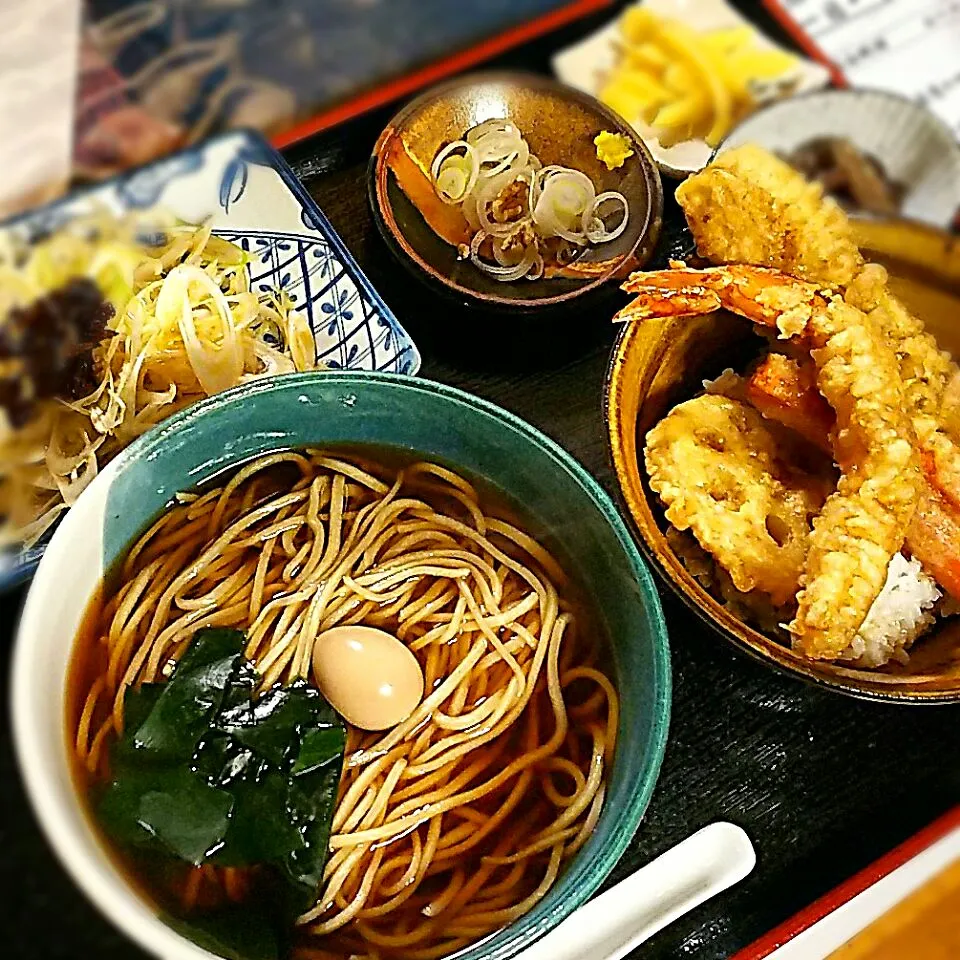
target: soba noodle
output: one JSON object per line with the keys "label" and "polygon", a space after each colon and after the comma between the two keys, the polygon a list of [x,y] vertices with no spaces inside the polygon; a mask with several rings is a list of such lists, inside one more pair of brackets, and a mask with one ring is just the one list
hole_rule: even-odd
{"label": "soba noodle", "polygon": [[[563,864],[585,843],[598,819],[616,737],[619,701],[610,680],[597,666],[597,633],[577,627],[564,572],[541,545],[510,523],[485,513],[471,484],[447,469],[425,462],[395,470],[317,451],[283,451],[251,461],[214,489],[181,496],[130,549],[119,572],[116,589],[105,596],[95,633],[98,668],[84,692],[76,733],[76,754],[92,778],[106,774],[110,744],[123,729],[125,691],[167,677],[198,628],[230,626],[247,632],[246,654],[260,674],[260,689],[310,676],[313,640],[330,626],[362,623],[388,630],[413,651],[425,673],[425,697],[410,718],[383,734],[350,729],[323,884],[314,907],[301,917],[295,956],[304,960],[350,956],[432,958],[452,953],[520,917],[548,892]],[[218,885],[233,900],[247,895],[243,872],[207,866],[194,870],[180,895],[185,907],[197,902],[204,884]]]}

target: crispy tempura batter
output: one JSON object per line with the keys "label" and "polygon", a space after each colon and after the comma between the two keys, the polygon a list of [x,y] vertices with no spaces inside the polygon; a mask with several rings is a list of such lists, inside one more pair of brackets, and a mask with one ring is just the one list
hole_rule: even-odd
{"label": "crispy tempura batter", "polygon": [[[728,151],[676,191],[702,255],[723,266],[701,271],[682,269],[633,275],[623,289],[640,295],[616,319],[631,320],[654,316],[681,316],[723,308],[751,319],[810,351],[816,370],[815,387],[837,415],[812,402],[809,384],[801,383],[801,367],[766,370],[767,380],[750,381],[744,394],[777,420],[810,430],[803,435],[824,445],[826,438],[842,473],[839,484],[812,525],[793,624],[794,645],[809,658],[836,659],[848,648],[885,583],[890,560],[902,546],[909,527],[935,540],[924,562],[955,589],[958,579],[954,545],[945,542],[960,525],[960,503],[950,499],[960,486],[960,448],[956,440],[960,403],[944,418],[946,385],[960,383],[958,369],[918,321],[890,293],[884,268],[863,262],[848,221],[838,206],[786,164],[756,146]],[[726,567],[724,557],[698,534],[701,543]],[[684,488],[688,475],[677,470],[674,483]],[[687,526],[696,532],[695,519],[687,518]]]}
{"label": "crispy tempura batter", "polygon": [[866,264],[844,291],[846,301],[869,315],[878,328],[892,341],[900,362],[900,373],[904,386],[905,398],[918,438],[922,443],[932,438],[938,427],[938,418],[946,385],[957,371],[957,367],[948,354],[940,349],[934,337],[925,331],[922,322],[916,318],[889,292],[887,271],[878,264]]}
{"label": "crispy tempura batter", "polygon": [[787,164],[757,146],[745,146],[726,153],[678,188],[677,195],[702,255],[717,263],[746,263],[777,267],[793,275],[838,289],[848,304],[865,314],[896,354],[905,409],[910,419],[930,486],[948,500],[960,485],[960,445],[944,423],[942,406],[947,383],[958,381],[958,368],[920,323],[889,291],[887,272],[882,266],[863,262],[845,214],[831,199],[823,197],[819,185],[809,184]]}
{"label": "crispy tempura batter", "polygon": [[[694,270],[676,270],[633,274],[624,288],[640,296],[617,316],[623,319],[650,317],[662,311],[675,316],[704,312],[722,307],[768,327],[773,325],[812,348],[819,390],[837,414],[833,439],[834,455],[843,472],[838,486],[814,524],[799,594],[797,616],[790,626],[797,647],[810,658],[835,659],[847,648],[884,585],[890,559],[901,547],[919,496],[921,482],[911,421],[904,409],[904,399],[896,355],[869,317],[837,296],[824,297],[815,286],[766,268],[736,266]],[[698,534],[701,543],[729,570],[726,560]],[[677,484],[686,488],[690,474],[679,474]]]}
{"label": "crispy tempura batter", "polygon": [[919,498],[920,477],[910,421],[904,410],[904,398],[895,355],[865,314],[836,297],[822,309],[814,310],[808,330],[819,347],[813,351],[820,391],[837,413],[834,451],[842,472],[838,487],[814,522],[804,576],[804,588],[798,595],[798,613],[790,628],[802,653],[813,658],[835,658],[849,645],[884,585],[889,562],[902,545]]}
{"label": "crispy tempura batter", "polygon": [[666,518],[679,530],[691,530],[703,547],[715,557],[740,591],[763,590],[777,606],[790,601],[796,594],[807,551],[811,517],[821,508],[827,491],[824,482],[797,472],[785,464],[781,439],[752,407],[727,397],[707,394],[678,405],[646,435],[645,458],[651,485],[666,506]]}
{"label": "crispy tempura batter", "polygon": [[675,191],[702,256],[717,264],[752,264],[776,268],[797,277],[829,285],[845,285],[851,282],[864,264],[847,218],[835,201],[823,197],[821,187],[807,182],[796,170],[758,146],[746,145],[721,154],[701,172],[689,178]]}
{"label": "crispy tempura batter", "polygon": [[789,427],[820,449],[831,451],[830,439],[835,423],[834,411],[819,392],[816,383],[816,369],[811,361],[802,364],[781,354],[769,353],[748,378],[744,392],[747,399],[765,416]]}
{"label": "crispy tempura batter", "polygon": [[[823,451],[832,451],[831,438],[835,424],[835,415],[816,387],[816,370],[812,360],[800,363],[777,354],[768,354],[747,379],[744,395],[764,416],[793,429]],[[935,459],[928,455],[921,455],[921,468],[924,478],[918,506],[907,532],[905,544],[908,551],[938,583],[956,599],[960,599],[960,505],[955,497],[960,478],[954,478],[950,486],[937,471]]]}
{"label": "crispy tempura batter", "polygon": [[769,596],[761,591],[755,590],[745,593],[736,588],[729,575],[698,542],[690,531],[680,531],[670,525],[666,531],[666,539],[672,551],[680,559],[685,569],[709,592],[722,601],[723,605],[735,616],[744,621],[753,623],[765,631],[779,635],[785,635],[784,625],[792,616],[793,606],[785,607],[775,607]]}
{"label": "crispy tempura batter", "polygon": [[935,427],[929,419],[937,417],[945,384],[958,369],[913,315],[889,293],[886,269],[876,264],[865,264],[855,242],[850,223],[840,207],[786,163],[758,146],[746,145],[723,154],[701,172],[689,178],[676,192],[702,256],[716,263],[735,263],[774,267],[786,273],[820,284],[841,288],[846,301],[871,316],[875,324],[889,337],[899,358],[906,399],[918,436],[924,440]]}

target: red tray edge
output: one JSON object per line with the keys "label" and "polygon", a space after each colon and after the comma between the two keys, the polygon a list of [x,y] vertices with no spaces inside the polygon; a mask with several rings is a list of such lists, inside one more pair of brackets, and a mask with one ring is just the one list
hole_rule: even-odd
{"label": "red tray edge", "polygon": [[830,72],[832,81],[836,86],[843,87],[848,86],[847,80],[841,70],[824,52],[810,36],[802,28],[799,24],[785,8],[779,0],[763,0],[764,6],[786,31],[803,52],[827,68]]}
{"label": "red tray edge", "polygon": [[486,40],[354,97],[295,125],[271,138],[273,145],[279,149],[292,145],[314,134],[397,99],[422,87],[480,63],[512,48],[611,5],[614,0],[575,0],[573,2],[534,20],[520,24]]}
{"label": "red tray edge", "polygon": [[733,956],[730,960],[762,960],[831,913],[960,826],[960,804],[850,878]]}

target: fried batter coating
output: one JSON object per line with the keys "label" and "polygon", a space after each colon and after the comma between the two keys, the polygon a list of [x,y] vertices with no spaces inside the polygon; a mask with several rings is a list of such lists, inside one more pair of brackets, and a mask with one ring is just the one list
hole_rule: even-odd
{"label": "fried batter coating", "polygon": [[842,472],[838,487],[814,522],[796,617],[790,627],[797,648],[810,658],[833,659],[843,652],[857,632],[884,585],[890,559],[901,548],[920,497],[921,479],[911,422],[906,413],[896,357],[881,334],[864,313],[837,297],[812,314],[808,332],[818,347],[811,352],[818,369],[818,389],[838,414],[833,448]]}
{"label": "fried batter coating", "polygon": [[670,547],[694,579],[717,599],[737,618],[769,633],[781,635],[788,640],[784,625],[793,615],[793,606],[775,607],[768,595],[759,590],[743,593],[735,587],[729,575],[701,546],[689,531],[680,531],[671,526],[666,529],[666,539]]}
{"label": "fried batter coating", "polygon": [[960,519],[955,508],[929,485],[922,493],[918,507],[911,524],[909,547],[916,543],[921,549],[912,549],[912,554],[943,588],[948,591],[954,600],[960,600]]}
{"label": "fried batter coating", "polygon": [[[905,548],[937,582],[955,598],[960,598],[960,501],[956,498],[960,487],[960,475],[955,462],[945,463],[937,458],[934,451],[921,451],[921,469],[924,479],[917,509],[906,533]],[[830,438],[835,426],[835,415],[816,387],[816,371],[812,358],[800,363],[777,354],[768,354],[747,379],[745,396],[764,416],[793,429],[822,450],[832,451]],[[953,453],[957,448],[951,444],[948,452]]]}
{"label": "fried batter coating", "polygon": [[944,401],[947,385],[957,377],[958,369],[948,353],[940,349],[934,337],[925,331],[922,322],[913,316],[887,289],[887,271],[881,266],[868,263],[844,294],[846,301],[865,311],[877,327],[885,332],[897,352],[906,408],[910,416],[920,449],[921,463],[927,480],[954,508],[960,508],[960,446],[945,426],[944,415],[950,413]]}
{"label": "fried batter coating", "polygon": [[[947,499],[960,487],[960,447],[943,419],[946,384],[957,381],[958,368],[910,313],[889,291],[885,269],[863,262],[844,212],[782,161],[758,147],[744,147],[726,153],[678,188],[677,195],[702,255],[717,263],[775,265],[795,276],[831,288],[831,310],[836,316],[865,317],[867,324],[861,347],[884,340],[895,356],[899,398],[891,388],[873,399],[885,404],[902,403],[911,429],[906,434],[887,416],[885,425],[871,417],[836,437],[848,447],[836,456],[861,465],[857,470],[846,469],[838,493],[864,512],[864,525],[883,517],[871,542],[878,549],[896,542],[895,531],[909,515],[907,487],[929,487],[916,480],[917,468],[909,467],[900,499],[893,483],[882,497],[875,497],[871,486],[855,487],[864,468],[881,470],[873,479],[877,483],[894,469],[903,455],[892,440],[871,448],[888,426],[899,439],[910,442],[923,458],[929,485]],[[858,536],[845,539],[858,520],[831,499],[824,517],[815,525],[811,558],[819,573],[809,563],[805,593],[794,625],[800,647],[811,656],[829,656],[834,644],[827,640],[830,604],[842,603],[846,611],[834,629],[855,619],[854,608],[861,606],[875,584],[883,585],[874,551],[865,551],[862,562],[854,555],[864,547]],[[834,386],[837,400],[844,389],[860,389],[861,381],[879,382],[856,368],[871,361],[865,355],[848,357]],[[799,334],[797,316],[777,323],[782,333]],[[832,293],[838,291],[854,313],[838,310]],[[844,584],[856,586],[849,603],[843,603],[841,593]],[[831,544],[825,528],[835,521],[842,524]],[[859,418],[856,408],[865,406],[851,398],[852,423]],[[860,565],[867,577],[854,583],[853,569]],[[817,380],[821,392],[828,397],[821,377]],[[838,557],[845,549],[848,555],[842,565]]]}
{"label": "fried batter coating", "polygon": [[675,194],[685,213],[700,255],[717,264],[740,263],[774,267],[797,277],[829,285],[848,285],[864,265],[848,220],[834,200],[824,197],[820,185],[809,183],[789,165],[758,146],[746,145],[721,154],[699,173],[692,176],[679,186]]}
{"label": "fried batter coating", "polygon": [[[798,613],[790,627],[796,647],[812,659],[835,659],[848,647],[885,582],[889,560],[901,547],[920,496],[921,482],[915,436],[905,405],[897,358],[884,336],[868,316],[836,295],[822,296],[815,285],[770,269],[738,265],[697,270],[682,269],[632,274],[624,288],[640,296],[620,314],[627,318],[652,316],[665,309],[672,317],[722,307],[766,327],[774,326],[811,348],[817,371],[817,388],[836,413],[836,426],[832,437],[834,454],[842,472],[838,486],[814,524],[797,601]],[[742,588],[731,570],[735,586]],[[714,552],[721,565],[727,562]]]}
{"label": "fried batter coating", "polygon": [[751,406],[724,396],[707,394],[678,405],[646,435],[645,460],[651,486],[665,504],[667,520],[680,530],[691,530],[703,548],[713,555],[740,591],[763,590],[777,606],[790,601],[796,594],[807,551],[811,517],[820,509],[827,491],[823,482],[793,470],[784,460],[781,439]]}
{"label": "fried batter coating", "polygon": [[746,145],[721,155],[701,172],[689,178],[676,192],[702,256],[717,264],[742,263],[775,267],[786,273],[822,285],[841,288],[846,301],[870,316],[877,327],[885,332],[897,354],[908,407],[918,438],[924,442],[936,429],[944,388],[958,368],[910,313],[889,291],[887,271],[880,265],[864,263],[845,212],[831,199],[823,196],[819,185],[807,183],[797,171],[760,147]]}
{"label": "fried batter coating", "polygon": [[904,385],[905,399],[919,440],[924,443],[936,432],[946,385],[957,372],[957,367],[948,354],[940,349],[934,337],[925,331],[922,322],[911,314],[889,291],[887,270],[878,264],[866,264],[843,293],[847,302],[868,314],[876,325],[891,340],[900,362],[900,374]]}
{"label": "fried batter coating", "polygon": [[816,369],[809,360],[803,364],[777,353],[769,353],[752,373],[746,384],[745,396],[764,416],[787,426],[821,449],[831,450],[829,438],[835,425],[835,412],[818,391],[816,383]]}
{"label": "fried batter coating", "polygon": [[921,450],[921,466],[927,482],[956,510],[960,510],[960,449],[952,438],[938,431],[929,438],[927,443]]}

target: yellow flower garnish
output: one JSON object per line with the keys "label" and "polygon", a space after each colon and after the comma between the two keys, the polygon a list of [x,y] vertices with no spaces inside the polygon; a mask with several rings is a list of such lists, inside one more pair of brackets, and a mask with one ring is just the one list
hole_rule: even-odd
{"label": "yellow flower garnish", "polygon": [[596,136],[594,140],[598,160],[604,163],[609,171],[622,167],[627,158],[635,154],[627,138],[622,134],[603,131]]}

